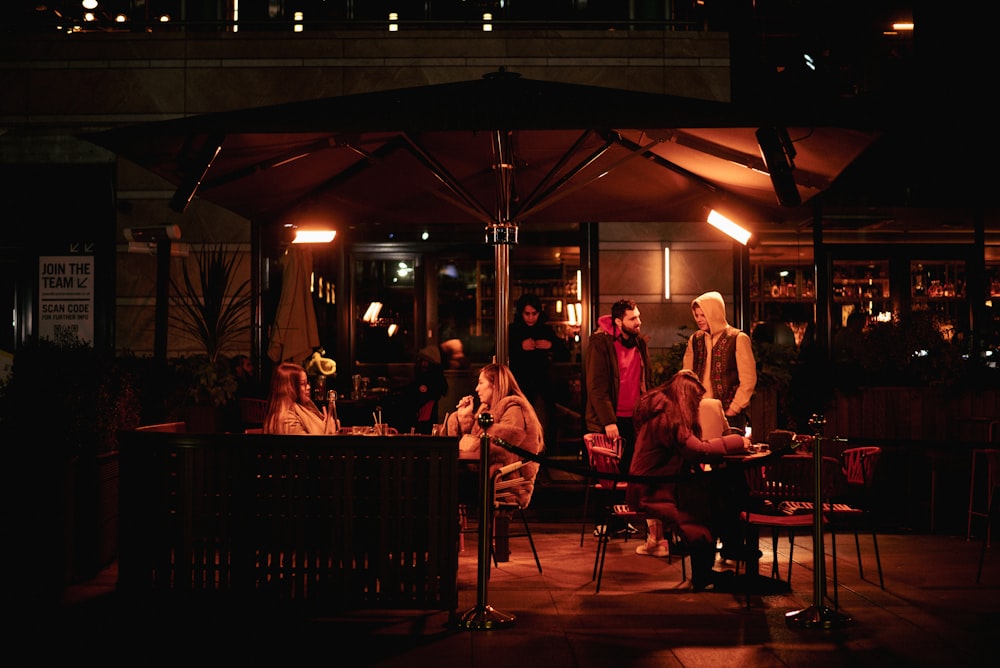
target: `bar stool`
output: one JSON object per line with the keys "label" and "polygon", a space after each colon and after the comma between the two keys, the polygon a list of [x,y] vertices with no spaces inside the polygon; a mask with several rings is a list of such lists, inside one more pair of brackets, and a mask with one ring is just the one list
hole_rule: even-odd
{"label": "bar stool", "polygon": [[[973,521],[975,517],[987,518],[990,505],[995,488],[989,482],[997,479],[998,472],[994,470],[998,460],[996,456],[990,456],[1000,453],[1000,448],[974,448],[972,452],[968,514],[967,541],[971,539]],[[976,507],[976,489],[977,477],[976,472],[977,462],[981,457],[985,458],[987,466],[986,481],[988,486],[984,508]],[[1000,436],[1000,420],[990,421],[988,432],[988,442],[997,443]],[[988,547],[990,541],[991,526],[989,522],[987,522],[985,541]]]}

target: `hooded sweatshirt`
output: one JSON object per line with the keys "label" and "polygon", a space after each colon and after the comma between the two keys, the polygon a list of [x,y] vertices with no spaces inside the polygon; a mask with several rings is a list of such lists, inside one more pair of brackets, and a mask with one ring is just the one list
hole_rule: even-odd
{"label": "hooded sweatshirt", "polygon": [[692,369],[702,381],[706,389],[706,397],[713,397],[721,400],[727,415],[735,415],[747,409],[757,382],[756,364],[750,336],[727,323],[724,299],[718,291],[710,291],[696,298],[691,304],[692,313],[697,306],[704,311],[709,327],[709,332],[700,330],[689,338],[683,361],[684,368]]}

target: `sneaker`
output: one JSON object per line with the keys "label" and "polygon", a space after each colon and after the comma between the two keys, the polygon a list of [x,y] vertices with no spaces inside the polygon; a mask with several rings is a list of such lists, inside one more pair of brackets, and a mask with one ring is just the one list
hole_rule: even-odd
{"label": "sneaker", "polygon": [[657,543],[648,542],[648,541],[641,544],[635,549],[636,554],[645,556],[666,557],[670,555],[668,544],[668,542],[664,540]]}

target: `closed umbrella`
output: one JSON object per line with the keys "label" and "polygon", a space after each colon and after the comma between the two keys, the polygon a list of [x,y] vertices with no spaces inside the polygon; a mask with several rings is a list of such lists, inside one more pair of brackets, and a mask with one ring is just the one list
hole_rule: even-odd
{"label": "closed umbrella", "polygon": [[320,345],[318,329],[310,288],[310,279],[313,264],[311,252],[301,246],[291,245],[283,257],[283,269],[281,293],[275,318],[270,328],[268,350],[268,355],[273,362],[291,361],[300,363],[311,355],[314,349]]}

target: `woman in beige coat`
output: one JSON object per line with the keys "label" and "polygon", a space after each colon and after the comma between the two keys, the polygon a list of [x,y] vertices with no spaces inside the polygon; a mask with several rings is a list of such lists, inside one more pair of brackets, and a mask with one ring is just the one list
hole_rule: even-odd
{"label": "woman in beige coat", "polygon": [[[475,391],[478,398],[478,408],[472,395],[467,395],[460,400],[454,413],[449,416],[445,424],[446,435],[460,435],[459,448],[469,457],[479,456],[481,436],[483,431],[478,422],[479,414],[490,413],[494,423],[486,429],[490,437],[501,439],[532,454],[539,454],[544,450],[543,430],[535,412],[523,393],[509,368],[499,364],[488,364],[481,370]],[[526,483],[514,488],[521,506],[526,507],[530,501],[533,492],[534,482],[539,466],[537,462],[529,462],[513,475],[524,478]],[[519,455],[495,443],[490,443],[489,461],[491,475],[499,468],[522,459]]]}

